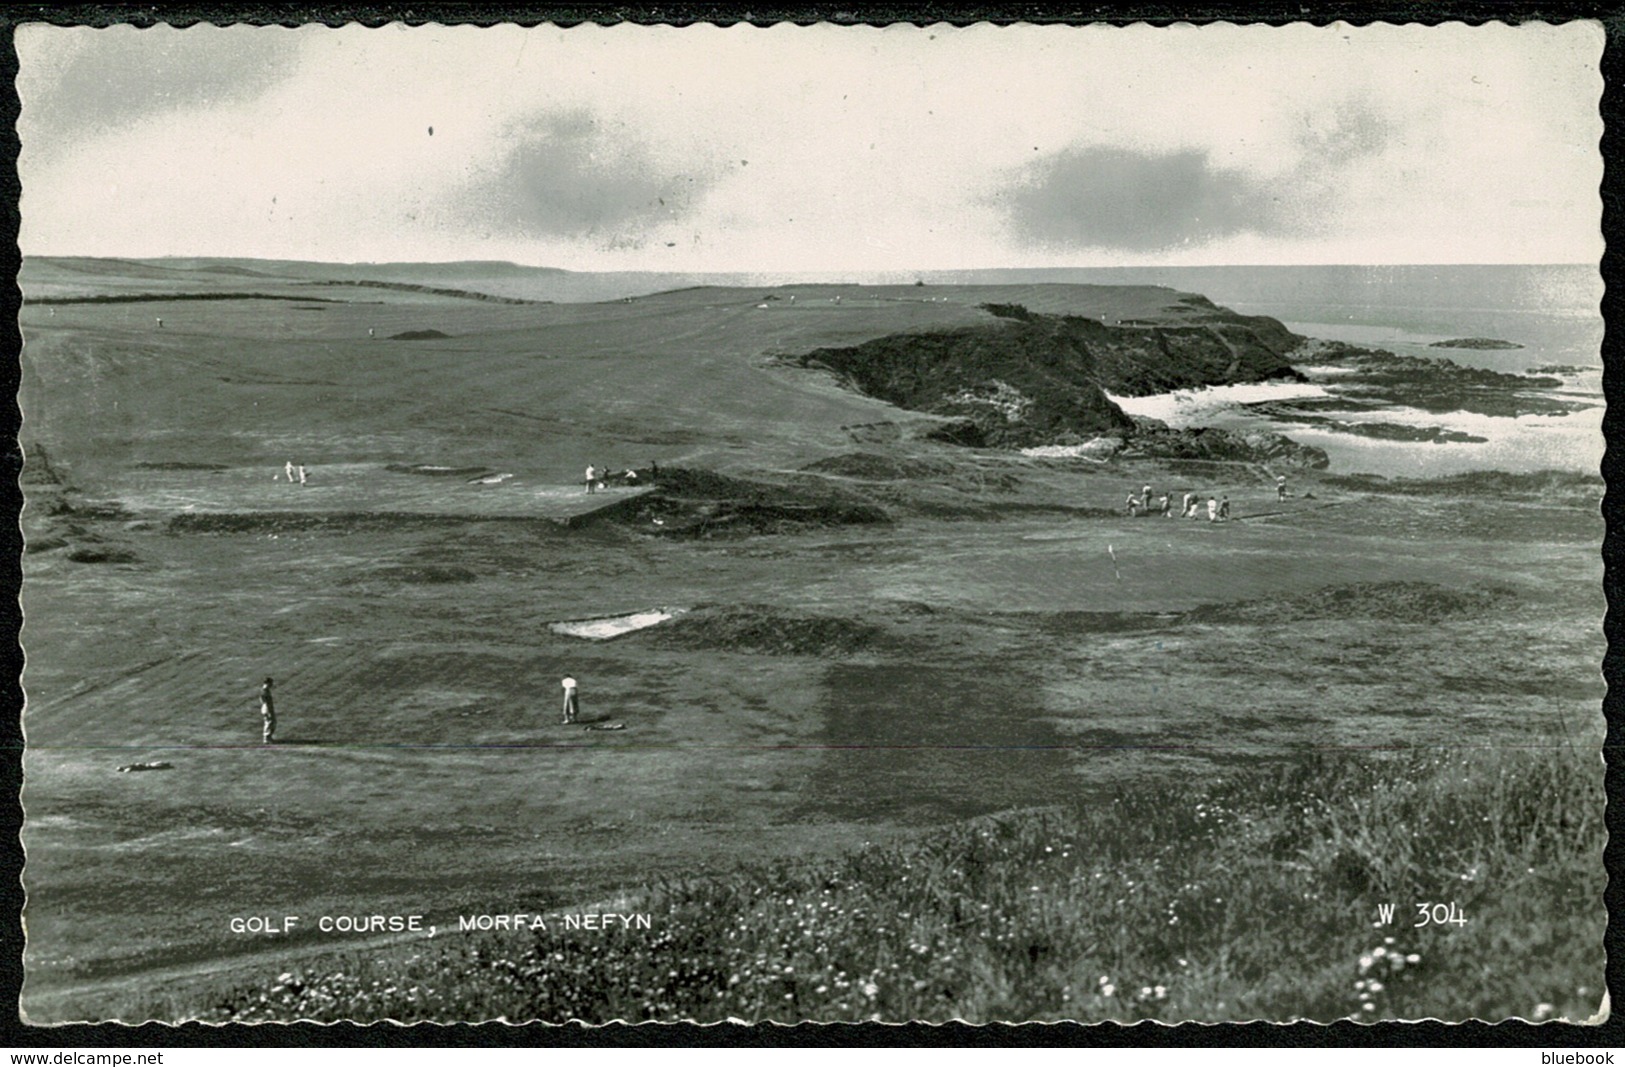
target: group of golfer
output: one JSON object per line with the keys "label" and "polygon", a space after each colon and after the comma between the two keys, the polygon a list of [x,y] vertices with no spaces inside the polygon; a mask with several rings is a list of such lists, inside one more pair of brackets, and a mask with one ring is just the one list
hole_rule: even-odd
{"label": "group of golfer", "polygon": [[[1173,493],[1169,492],[1162,495],[1154,508],[1152,487],[1145,484],[1138,493],[1130,493],[1126,500],[1127,514],[1132,517],[1142,515],[1159,514],[1165,517],[1175,517]],[[1209,522],[1227,521],[1231,518],[1229,496],[1209,497],[1206,501],[1206,514]],[[1202,512],[1202,504],[1199,494],[1186,491],[1182,496],[1178,513],[1179,518],[1199,518]],[[1277,501],[1285,501],[1288,494],[1286,476],[1278,475],[1276,479]]]}
{"label": "group of golfer", "polygon": [[[1164,493],[1154,507],[1152,500],[1152,487],[1147,485],[1138,493],[1129,493],[1126,502],[1128,516],[1158,514],[1170,518],[1175,517],[1173,493]],[[1230,506],[1228,496],[1210,497],[1206,501],[1206,512],[1210,522],[1227,521],[1230,517]],[[1201,513],[1201,501],[1198,494],[1185,492],[1181,499],[1178,514],[1180,518],[1199,518]]]}
{"label": "group of golfer", "polygon": [[[600,465],[590,464],[585,469],[584,481],[587,494],[606,490],[606,478],[615,478],[628,487],[635,487],[641,484],[640,476],[637,470],[630,468],[617,472],[612,472]],[[646,468],[652,477],[658,477],[659,467],[652,461]]]}

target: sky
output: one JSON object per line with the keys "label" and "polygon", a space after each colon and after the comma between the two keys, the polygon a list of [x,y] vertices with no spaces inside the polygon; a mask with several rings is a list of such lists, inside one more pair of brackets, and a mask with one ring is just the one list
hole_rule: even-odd
{"label": "sky", "polygon": [[350,262],[496,260],[577,270],[818,271],[1227,264],[1596,262],[1600,257],[1601,26],[1577,21],[1563,25],[1021,26],[445,27],[20,27],[18,31],[23,255],[222,256]]}

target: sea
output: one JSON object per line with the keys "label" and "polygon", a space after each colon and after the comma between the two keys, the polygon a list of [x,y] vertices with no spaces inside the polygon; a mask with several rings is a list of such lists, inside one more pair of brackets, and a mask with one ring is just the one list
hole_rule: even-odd
{"label": "sea", "polygon": [[[1595,264],[1485,265],[1358,265],[996,269],[906,272],[678,274],[649,272],[577,273],[501,264],[488,271],[470,264],[473,276],[459,284],[501,295],[570,302],[608,300],[698,285],[771,285],[795,282],[875,284],[1010,284],[1055,283],[1161,285],[1203,295],[1240,313],[1272,316],[1298,334],[1519,375],[1534,371],[1561,379],[1561,387],[1534,394],[1570,401],[1577,411],[1498,418],[1465,411],[1438,413],[1400,406],[1346,417],[1448,431],[1484,441],[1392,441],[1274,421],[1247,410],[1251,402],[1337,395],[1335,374],[1316,374],[1313,386],[1283,383],[1189,391],[1153,397],[1116,398],[1133,413],[1161,418],[1172,424],[1274,429],[1328,452],[1334,472],[1427,477],[1478,470],[1596,472],[1603,454],[1601,274]],[[1436,341],[1485,337],[1522,346],[1496,350],[1431,347]]]}
{"label": "sea", "polygon": [[[1578,411],[1498,418],[1464,411],[1436,413],[1400,406],[1347,417],[1446,430],[1486,439],[1481,442],[1405,442],[1377,440],[1297,425],[1278,426],[1247,413],[1247,402],[1337,393],[1336,377],[1311,373],[1317,384],[1222,388],[1130,401],[1130,409],[1178,424],[1269,428],[1328,451],[1334,472],[1429,477],[1479,470],[1529,471],[1546,469],[1597,472],[1603,455],[1602,314],[1603,281],[1596,265],[1537,265],[1206,267],[1089,272],[1104,282],[1162,284],[1199,293],[1238,312],[1276,317],[1295,333],[1408,355],[1516,374],[1537,373],[1562,380],[1559,388],[1534,390],[1532,394],[1571,401]],[[1436,348],[1434,343],[1460,338],[1489,338],[1521,345],[1515,349]]]}

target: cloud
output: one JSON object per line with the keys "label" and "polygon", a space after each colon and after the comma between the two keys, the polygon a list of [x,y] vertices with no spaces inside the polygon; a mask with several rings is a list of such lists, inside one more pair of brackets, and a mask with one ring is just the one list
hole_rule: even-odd
{"label": "cloud", "polygon": [[1334,167],[1381,154],[1396,137],[1396,123],[1368,105],[1344,104],[1303,112],[1302,119],[1303,127],[1297,139],[1298,146],[1303,154],[1302,167],[1313,168]]}
{"label": "cloud", "polygon": [[523,237],[588,238],[601,247],[636,248],[652,240],[661,227],[689,215],[717,177],[712,168],[657,153],[621,123],[579,110],[529,118],[509,134],[512,145],[496,172],[480,180],[472,194],[479,222],[500,232]]}
{"label": "cloud", "polygon": [[1030,245],[1148,251],[1203,244],[1244,233],[1266,234],[1290,230],[1280,206],[1282,190],[1277,183],[1214,165],[1206,151],[1195,149],[1159,152],[1113,147],[1068,148],[1029,166],[1024,181],[999,196],[1017,237]]}
{"label": "cloud", "polygon": [[1598,250],[1601,31],[1575,22],[1562,27],[1112,26],[839,27],[435,26],[80,30],[30,24],[18,27],[23,247],[28,254],[225,254],[342,259],[508,258],[596,269],[821,269],[1186,262],[1545,261],[1591,258]]}
{"label": "cloud", "polygon": [[297,64],[300,35],[277,28],[199,24],[184,30],[162,24],[144,29],[123,25],[99,28],[20,27],[18,92],[22,102],[21,125],[34,128],[36,144],[47,135],[61,139],[100,129],[117,129],[136,119],[192,108],[222,105],[250,99],[285,79]]}

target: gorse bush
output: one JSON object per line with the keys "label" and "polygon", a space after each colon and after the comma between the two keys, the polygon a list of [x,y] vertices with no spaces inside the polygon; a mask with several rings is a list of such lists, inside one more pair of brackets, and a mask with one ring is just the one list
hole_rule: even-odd
{"label": "gorse bush", "polygon": [[[222,991],[154,1015],[214,1019],[664,1020],[1241,1019],[1586,1017],[1603,991],[1601,762],[1568,749],[1371,754],[1324,753],[1280,762],[1186,794],[1146,786],[1064,807],[973,819],[906,846],[868,846],[835,858],[770,863],[715,877],[654,882],[614,910],[651,913],[650,930],[549,930],[489,936],[460,935],[285,973],[270,982]],[[1450,903],[1467,922],[1417,925],[1419,904]]]}

